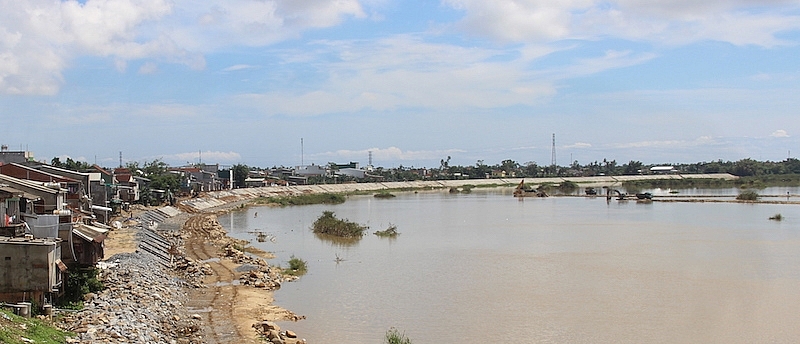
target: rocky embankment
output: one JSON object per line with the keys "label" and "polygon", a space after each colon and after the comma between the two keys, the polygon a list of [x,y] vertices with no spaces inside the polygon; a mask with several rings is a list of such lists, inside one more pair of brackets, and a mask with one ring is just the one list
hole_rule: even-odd
{"label": "rocky embankment", "polygon": [[116,255],[107,260],[99,278],[107,288],[96,294],[87,294],[84,309],[79,312],[68,314],[63,318],[62,327],[76,333],[78,337],[71,342],[91,343],[203,343],[200,318],[189,314],[185,306],[186,296],[184,289],[187,285],[183,280],[175,277],[172,269],[165,266],[150,254],[137,252]]}
{"label": "rocky embankment", "polygon": [[[171,262],[140,248],[134,252],[117,254],[100,263],[101,271],[98,277],[105,285],[105,289],[95,294],[86,294],[84,310],[65,314],[58,326],[77,334],[69,343],[163,343],[167,344],[220,343],[276,343],[285,344],[306,343],[291,331],[280,331],[272,321],[283,320],[298,320],[304,318],[278,307],[271,306],[271,291],[279,289],[283,283],[295,280],[294,276],[283,275],[280,269],[269,265],[264,258],[241,251],[245,243],[230,238],[213,214],[188,215],[184,213],[158,227],[159,237],[168,243]],[[137,243],[154,234],[138,225]],[[258,304],[262,308],[257,312],[238,305]]]}

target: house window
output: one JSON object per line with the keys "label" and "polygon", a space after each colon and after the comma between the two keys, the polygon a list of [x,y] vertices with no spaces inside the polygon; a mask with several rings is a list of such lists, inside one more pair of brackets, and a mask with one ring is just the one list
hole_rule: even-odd
{"label": "house window", "polygon": [[11,260],[11,257],[5,257],[4,260],[9,261]]}

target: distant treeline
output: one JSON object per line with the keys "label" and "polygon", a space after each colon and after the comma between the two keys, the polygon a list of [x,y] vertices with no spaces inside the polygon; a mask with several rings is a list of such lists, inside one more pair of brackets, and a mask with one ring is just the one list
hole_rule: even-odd
{"label": "distant treeline", "polygon": [[744,159],[737,161],[722,161],[702,162],[687,164],[645,164],[639,161],[630,161],[624,164],[619,164],[614,160],[608,160],[596,161],[583,165],[576,161],[568,166],[551,165],[547,166],[541,166],[534,162],[520,164],[512,160],[505,160],[498,164],[488,165],[479,159],[475,165],[464,166],[450,165],[449,158],[442,160],[439,168],[407,168],[402,166],[392,169],[377,168],[374,174],[381,175],[386,181],[432,179],[467,179],[500,178],[569,177],[605,175],[609,176],[622,175],[651,174],[650,168],[657,166],[673,166],[677,173],[728,173],[741,177],[761,177],[792,174],[800,174],[800,160],[792,158],[778,162]]}

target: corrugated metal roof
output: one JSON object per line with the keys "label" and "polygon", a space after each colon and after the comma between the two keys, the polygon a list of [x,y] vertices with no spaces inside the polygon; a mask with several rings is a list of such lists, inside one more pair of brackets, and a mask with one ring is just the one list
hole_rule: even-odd
{"label": "corrugated metal roof", "polygon": [[76,223],[73,227],[73,233],[84,239],[88,241],[102,242],[106,237],[109,230],[81,223]]}

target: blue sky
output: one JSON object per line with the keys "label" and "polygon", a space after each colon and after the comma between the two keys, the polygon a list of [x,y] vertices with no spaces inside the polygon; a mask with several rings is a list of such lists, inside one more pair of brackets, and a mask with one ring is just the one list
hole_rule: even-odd
{"label": "blue sky", "polygon": [[5,125],[0,141],[13,150],[28,149],[40,160],[71,158],[110,167],[118,165],[120,151],[125,161],[163,160],[173,166],[197,162],[268,167],[355,161],[365,165],[371,151],[374,166],[438,166],[441,159],[452,156],[451,164],[470,165],[480,160],[492,165],[506,159],[550,165],[553,133],[559,165],[607,160],[678,163],[749,158],[778,161],[800,154],[800,1],[742,0],[703,2],[684,0],[619,1],[459,0],[425,1],[362,0],[200,0],[0,1],[0,117]]}

